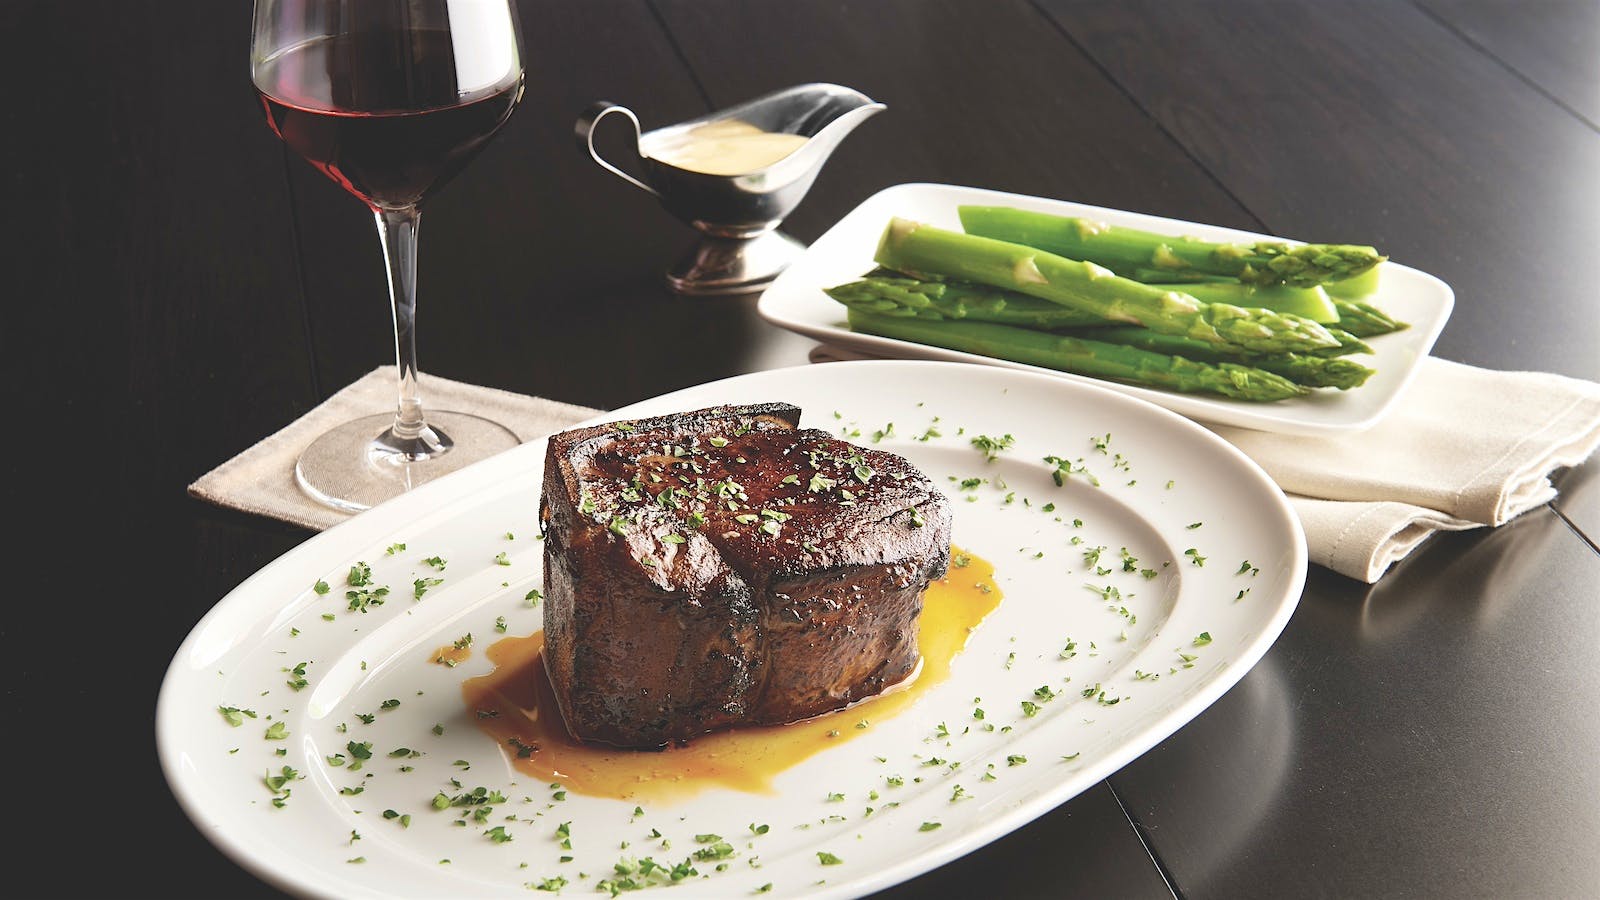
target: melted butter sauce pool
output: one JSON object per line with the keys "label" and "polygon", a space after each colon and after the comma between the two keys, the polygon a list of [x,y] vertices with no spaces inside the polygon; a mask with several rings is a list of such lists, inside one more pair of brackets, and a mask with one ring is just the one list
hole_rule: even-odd
{"label": "melted butter sauce pool", "polygon": [[542,661],[543,633],[503,638],[486,651],[495,670],[462,683],[463,698],[478,727],[497,741],[519,771],[542,781],[559,781],[566,789],[588,795],[640,801],[680,798],[714,786],[770,795],[774,776],[820,751],[844,743],[910,707],[922,694],[948,677],[952,661],[984,618],[998,606],[1002,595],[993,583],[994,566],[952,547],[952,559],[971,560],[967,566],[952,565],[946,578],[929,585],[919,625],[919,644],[923,657],[918,673],[892,690],[833,713],[786,725],[741,728],[700,736],[684,746],[658,751],[633,751],[576,742],[566,731]]}

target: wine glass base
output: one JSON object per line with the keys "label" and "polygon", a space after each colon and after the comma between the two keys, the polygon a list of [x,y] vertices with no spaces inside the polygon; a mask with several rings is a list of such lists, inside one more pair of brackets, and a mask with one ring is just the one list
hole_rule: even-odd
{"label": "wine glass base", "polygon": [[369,416],[347,422],[321,435],[304,450],[295,465],[296,481],[307,495],[326,506],[352,512],[362,511],[437,478],[520,444],[516,434],[496,422],[471,414],[431,410],[427,412],[428,428],[418,437],[397,440],[390,429],[394,422],[393,414]]}

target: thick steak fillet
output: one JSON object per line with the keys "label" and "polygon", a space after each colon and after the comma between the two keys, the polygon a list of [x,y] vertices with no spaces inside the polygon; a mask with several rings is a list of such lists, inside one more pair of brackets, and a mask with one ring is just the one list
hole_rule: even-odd
{"label": "thick steak fillet", "polygon": [[550,437],[540,511],[545,535],[545,661],[568,730],[580,740],[651,749],[732,725],[785,723],[830,711],[880,692],[911,674],[919,661],[916,627],[927,582],[944,576],[949,560],[950,513],[944,496],[912,465],[897,455],[849,444],[822,431],[798,428],[800,410],[790,405],[715,408],[570,431]]}

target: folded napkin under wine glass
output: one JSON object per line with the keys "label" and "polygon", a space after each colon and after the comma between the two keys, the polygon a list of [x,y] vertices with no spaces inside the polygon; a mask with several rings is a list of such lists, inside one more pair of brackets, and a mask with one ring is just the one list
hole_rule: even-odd
{"label": "folded napkin under wine glass", "polygon": [[[1584,462],[1600,445],[1600,384],[1548,373],[1492,371],[1430,357],[1423,361],[1414,381],[1389,414],[1371,429],[1349,435],[1304,437],[1222,426],[1208,426],[1257,462],[1287,494],[1306,531],[1310,561],[1371,584],[1436,532],[1498,526],[1556,497],[1550,477],[1555,470]],[[811,353],[814,362],[868,358],[854,351],[824,344]]]}
{"label": "folded napkin under wine glass", "polygon": [[[306,446],[334,425],[393,407],[397,367],[383,365],[357,380],[295,421],[199,478],[187,488],[191,495],[218,505],[273,518],[314,530],[322,530],[350,518],[351,514],[311,499],[295,481],[295,463]],[[443,406],[490,418],[507,426],[522,443],[536,439],[596,414],[597,410],[481,386],[468,384],[423,373],[419,375],[421,388]]]}

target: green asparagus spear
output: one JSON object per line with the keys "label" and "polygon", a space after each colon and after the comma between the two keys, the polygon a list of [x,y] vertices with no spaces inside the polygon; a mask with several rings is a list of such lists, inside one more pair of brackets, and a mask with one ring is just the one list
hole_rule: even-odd
{"label": "green asparagus spear", "polygon": [[1133,327],[1111,327],[1069,332],[1074,336],[1180,356],[1202,362],[1233,362],[1273,372],[1306,387],[1331,387],[1345,390],[1362,385],[1375,371],[1345,358],[1295,354],[1281,354],[1266,356],[1239,356],[1220,351],[1213,345]]}
{"label": "green asparagus spear", "polygon": [[1207,304],[1181,292],[1165,291],[1116,276],[1099,265],[1064,258],[1030,247],[946,230],[896,218],[885,229],[875,259],[881,265],[915,276],[937,275],[1014,290],[1118,322],[1141,325],[1157,331],[1258,352],[1307,351],[1339,345],[1322,326],[1303,317],[1217,303]]}
{"label": "green asparagus spear", "polygon": [[828,295],[853,310],[886,317],[977,321],[1044,329],[1072,328],[1068,335],[1175,355],[1203,362],[1234,362],[1273,372],[1307,387],[1334,387],[1345,389],[1362,384],[1374,370],[1344,359],[1288,354],[1252,357],[1189,338],[1156,333],[1140,327],[1108,325],[1065,308],[1034,297],[963,282],[936,282],[886,275],[880,269],[857,281],[827,289]]}
{"label": "green asparagus spear", "polygon": [[1096,377],[1117,379],[1139,385],[1182,392],[1213,393],[1242,400],[1271,401],[1305,395],[1309,390],[1275,374],[1235,363],[1210,364],[1136,348],[990,323],[970,321],[937,321],[912,317],[884,316],[849,307],[848,320],[852,330]]}
{"label": "green asparagus spear", "polygon": [[1340,328],[1331,326],[1326,329],[1339,342],[1339,346],[1332,348],[1324,348],[1311,352],[1315,355],[1326,357],[1334,357],[1355,354],[1362,354],[1371,355],[1375,352],[1372,347],[1360,338],[1353,334]]}
{"label": "green asparagus spear", "polygon": [[1379,264],[1359,275],[1326,285],[1325,288],[1330,296],[1336,299],[1364,299],[1377,291],[1384,266]]}
{"label": "green asparagus spear", "polygon": [[1178,272],[1150,267],[1139,267],[1120,274],[1140,282],[1150,284],[1178,284],[1217,283],[1240,284],[1239,279],[1227,276],[1202,274],[1197,272]]}
{"label": "green asparagus spear", "polygon": [[1232,276],[1247,284],[1285,284],[1308,287],[1361,275],[1386,259],[1370,246],[1317,244],[1297,245],[1270,240],[1246,244],[1226,244],[1185,237],[1174,237],[1082,219],[1026,211],[1009,207],[961,206],[958,211],[964,229],[969,233],[1039,248],[1072,259],[1091,261],[1120,274],[1132,275],[1137,269],[1152,268],[1174,272]]}
{"label": "green asparagus spear", "polygon": [[1108,324],[1097,316],[1016,292],[958,281],[927,281],[900,276],[870,273],[860,280],[825,289],[825,293],[842,304],[883,315],[944,319],[968,319],[1036,328],[1085,327]]}
{"label": "green asparagus spear", "polygon": [[1362,337],[1371,337],[1409,328],[1409,324],[1394,319],[1382,310],[1367,302],[1359,300],[1338,299],[1333,302],[1340,315],[1339,326],[1353,334]]}
{"label": "green asparagus spear", "polygon": [[[905,276],[888,269],[878,267],[857,281],[826,289],[826,293],[843,304],[884,315],[930,318],[965,319],[1048,329],[1059,328],[1114,327],[1118,324],[1023,294],[962,281],[930,280]],[[1356,336],[1333,326],[1324,327],[1340,345],[1311,351],[1316,355],[1327,357],[1374,353],[1372,347]]]}
{"label": "green asparagus spear", "polygon": [[1226,303],[1238,306],[1266,308],[1277,312],[1293,313],[1323,324],[1331,324],[1339,321],[1339,313],[1326,291],[1320,286],[1305,288],[1284,285],[1254,286],[1235,282],[1217,283],[1151,284],[1160,289],[1182,291],[1206,303]]}

